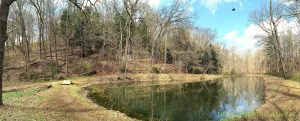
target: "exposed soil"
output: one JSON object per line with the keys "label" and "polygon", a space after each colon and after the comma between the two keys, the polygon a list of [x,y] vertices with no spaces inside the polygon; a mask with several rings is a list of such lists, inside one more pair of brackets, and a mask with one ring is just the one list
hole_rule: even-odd
{"label": "exposed soil", "polygon": [[[4,96],[4,97],[9,97],[8,99],[4,99],[5,106],[0,108],[0,120],[65,120],[88,121],[131,121],[135,120],[119,112],[111,110],[106,109],[97,105],[93,103],[88,99],[86,99],[82,90],[79,86],[75,85],[60,85],[59,82],[52,82],[52,88],[42,91],[35,92],[31,94],[27,94],[27,89],[30,93],[32,88],[28,88],[24,89],[25,94],[10,94],[14,96]],[[19,97],[13,97],[16,95],[23,95]],[[21,86],[19,87],[22,89],[25,87]],[[11,93],[14,93],[9,91],[7,94]],[[18,86],[14,86],[15,89]]]}

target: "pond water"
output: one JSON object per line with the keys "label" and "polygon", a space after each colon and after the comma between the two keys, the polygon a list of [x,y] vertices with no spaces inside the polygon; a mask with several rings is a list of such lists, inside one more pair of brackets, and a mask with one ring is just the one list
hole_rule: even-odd
{"label": "pond water", "polygon": [[156,120],[187,121],[198,121],[215,120],[217,121],[238,114],[248,112],[255,109],[264,103],[263,96],[264,98],[264,81],[258,77],[240,77],[236,78],[230,77],[232,78],[226,78],[210,81],[203,81],[188,83],[164,85],[158,85],[154,83],[128,83],[118,84],[96,85],[89,87],[89,96],[96,102],[104,106],[124,113],[132,117],[144,120]]}

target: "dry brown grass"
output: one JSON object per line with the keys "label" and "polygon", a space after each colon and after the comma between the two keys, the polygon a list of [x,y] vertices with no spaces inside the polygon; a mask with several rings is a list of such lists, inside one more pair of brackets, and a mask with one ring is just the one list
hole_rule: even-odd
{"label": "dry brown grass", "polygon": [[59,84],[61,82],[52,82],[53,87],[47,90],[37,91],[33,88],[28,88],[21,91],[9,92],[4,94],[4,100],[5,106],[0,108],[0,120],[62,120],[97,121],[128,121],[135,120],[119,112],[111,110],[106,109],[91,102],[90,100],[86,99],[81,88],[75,85],[64,86]]}

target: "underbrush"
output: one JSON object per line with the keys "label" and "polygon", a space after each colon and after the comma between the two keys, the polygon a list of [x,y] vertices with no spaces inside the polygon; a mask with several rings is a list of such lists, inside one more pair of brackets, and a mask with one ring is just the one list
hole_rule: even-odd
{"label": "underbrush", "polygon": [[300,72],[292,72],[294,73],[289,73],[287,76],[288,79],[295,81],[300,82]]}

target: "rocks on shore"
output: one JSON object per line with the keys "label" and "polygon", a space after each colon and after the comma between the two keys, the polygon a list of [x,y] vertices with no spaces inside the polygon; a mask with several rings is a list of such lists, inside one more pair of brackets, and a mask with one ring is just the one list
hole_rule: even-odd
{"label": "rocks on shore", "polygon": [[71,85],[73,83],[69,80],[65,80],[60,84],[65,85]]}

